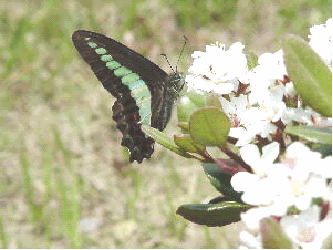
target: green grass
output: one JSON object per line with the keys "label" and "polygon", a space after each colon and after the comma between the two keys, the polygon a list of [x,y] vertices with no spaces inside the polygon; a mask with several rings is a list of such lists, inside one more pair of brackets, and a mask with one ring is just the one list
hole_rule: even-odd
{"label": "green grass", "polygon": [[[237,224],[224,228],[207,228],[191,224],[175,214],[176,207],[184,203],[202,202],[217,195],[196,161],[183,159],[157,146],[152,159],[140,165],[128,164],[126,151],[120,147],[120,134],[111,118],[112,98],[102,88],[89,69],[74,50],[71,40],[71,33],[76,29],[84,29],[102,32],[125,43],[167,69],[167,64],[159,54],[166,53],[172,63],[176,61],[183,42],[183,35],[187,36],[189,43],[178,67],[185,72],[190,63],[190,55],[193,50],[204,50],[204,45],[217,40],[229,44],[236,41],[246,43],[249,50],[259,53],[279,49],[279,39],[288,33],[298,33],[306,39],[310,25],[322,22],[330,16],[330,1],[296,1],[265,1],[261,0],[223,1],[161,1],[136,0],[132,1],[47,0],[26,1],[0,1],[0,247],[7,248],[201,248],[224,248],[237,246]],[[81,226],[88,220],[95,221],[97,226],[89,228]],[[174,120],[168,127],[168,133],[172,134],[176,128]]]}

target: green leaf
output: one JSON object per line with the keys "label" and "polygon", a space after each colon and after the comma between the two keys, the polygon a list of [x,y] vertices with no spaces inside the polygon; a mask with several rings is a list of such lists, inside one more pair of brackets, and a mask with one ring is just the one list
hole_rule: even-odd
{"label": "green leaf", "polygon": [[223,146],[226,142],[229,133],[230,127],[230,123],[228,117],[221,111],[215,107],[206,107],[204,108],[199,108],[191,115],[189,123],[189,130],[190,134],[194,141],[200,144],[207,146]]}
{"label": "green leaf", "polygon": [[308,43],[297,37],[291,36],[283,42],[283,48],[288,74],[295,85],[295,89],[300,95],[304,103],[308,105],[321,114],[327,116],[332,116],[332,73],[328,67],[321,59],[318,54],[313,51],[308,44]]}
{"label": "green leaf", "polygon": [[188,122],[191,114],[198,108],[200,107],[204,107],[206,105],[205,101],[205,96],[203,95],[198,94],[194,93],[187,93],[187,94],[183,96],[177,106],[177,113],[178,121],[181,122]]}
{"label": "green leaf", "polygon": [[292,243],[290,239],[288,237],[283,231],[279,224],[276,220],[269,218],[265,218],[261,220],[260,225],[260,231],[262,238],[262,244],[263,248],[272,249],[291,249],[292,247]]}
{"label": "green leaf", "polygon": [[218,226],[224,226],[240,220],[240,213],[247,210],[251,207],[248,205],[237,203],[233,201],[225,201],[218,204],[188,204],[182,205],[178,208],[176,213],[182,216],[186,219],[200,225],[204,225],[213,227]]}
{"label": "green leaf", "polygon": [[177,145],[176,145],[171,137],[161,132],[155,128],[146,125],[142,125],[142,128],[145,133],[150,136],[159,144],[178,154],[179,155],[187,157],[191,157],[185,153],[187,152],[182,151]]}
{"label": "green leaf", "polygon": [[223,195],[229,198],[234,200],[241,201],[240,197],[241,195],[242,194],[234,190],[230,183],[231,175],[227,173],[224,172],[220,166],[214,163],[203,163],[202,165],[204,169],[204,171],[208,178],[211,184],[212,185]]}
{"label": "green leaf", "polygon": [[193,153],[197,153],[199,154],[205,150],[205,146],[198,144],[194,142],[190,135],[186,134],[181,134],[183,135],[174,135],[174,141],[177,146],[182,150],[186,152]]}
{"label": "green leaf", "polygon": [[332,129],[330,128],[319,128],[307,126],[287,126],[287,127],[284,132],[294,135],[299,136],[306,139],[311,142],[325,144],[329,145],[332,144]]}

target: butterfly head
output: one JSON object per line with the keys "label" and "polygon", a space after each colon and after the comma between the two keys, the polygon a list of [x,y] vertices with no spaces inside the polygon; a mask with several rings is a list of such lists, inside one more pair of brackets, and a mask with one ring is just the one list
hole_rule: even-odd
{"label": "butterfly head", "polygon": [[169,74],[167,77],[167,81],[166,81],[168,86],[167,86],[170,92],[173,93],[175,94],[173,95],[179,95],[179,93],[183,90],[185,83],[185,79],[184,75],[181,74],[177,72],[176,72]]}

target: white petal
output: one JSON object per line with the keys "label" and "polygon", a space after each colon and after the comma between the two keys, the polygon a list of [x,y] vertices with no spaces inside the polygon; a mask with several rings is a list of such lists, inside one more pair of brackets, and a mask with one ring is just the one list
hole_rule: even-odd
{"label": "white petal", "polygon": [[267,145],[262,148],[262,156],[261,158],[266,161],[272,163],[278,157],[279,153],[279,143],[275,142],[274,142]]}
{"label": "white petal", "polygon": [[240,172],[232,176],[230,183],[236,191],[244,191],[250,186],[254,184],[258,181],[258,176],[245,172]]}
{"label": "white petal", "polygon": [[248,144],[240,148],[240,154],[242,158],[247,164],[251,165],[255,165],[260,159],[260,154],[259,150],[257,146],[252,144]]}
{"label": "white petal", "polygon": [[299,142],[295,142],[291,144],[290,144],[287,149],[287,157],[290,158],[297,158],[302,155],[304,156],[305,155],[311,151],[303,144]]}

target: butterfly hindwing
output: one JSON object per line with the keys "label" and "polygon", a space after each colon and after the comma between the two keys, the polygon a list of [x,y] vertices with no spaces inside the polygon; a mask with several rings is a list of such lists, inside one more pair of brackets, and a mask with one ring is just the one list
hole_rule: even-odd
{"label": "butterfly hindwing", "polygon": [[113,112],[113,118],[117,124],[117,128],[121,130],[123,137],[121,145],[127,147],[131,153],[129,159],[132,163],[135,159],[138,163],[142,163],[143,158],[150,158],[154,150],[154,140],[150,137],[144,134],[139,123],[138,114],[136,110],[136,106],[131,102],[127,104],[123,104],[123,101],[117,99],[114,104],[112,108]]}

